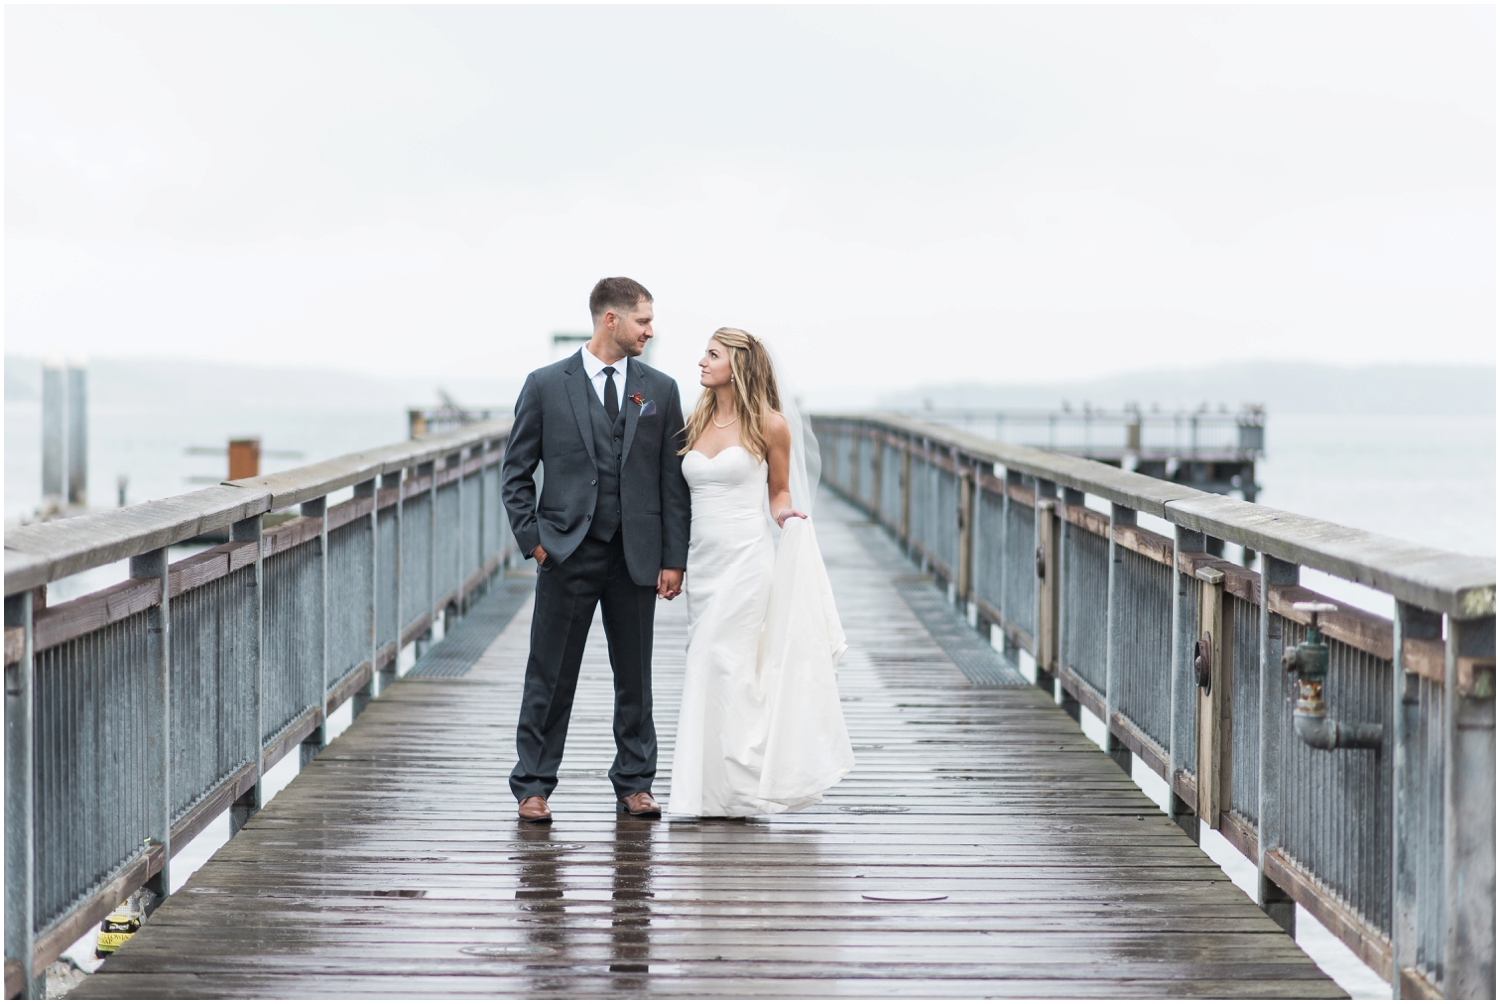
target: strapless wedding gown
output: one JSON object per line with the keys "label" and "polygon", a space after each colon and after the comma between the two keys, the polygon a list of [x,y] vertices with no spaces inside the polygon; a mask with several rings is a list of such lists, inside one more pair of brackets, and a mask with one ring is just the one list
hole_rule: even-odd
{"label": "strapless wedding gown", "polygon": [[685,455],[681,470],[691,489],[691,534],[684,588],[689,616],[686,672],[675,747],[669,813],[732,817],[793,811],[821,801],[822,793],[853,769],[854,759],[838,696],[835,667],[846,646],[811,521],[789,518],[775,548],[767,511],[767,464],[735,445],[710,458],[694,450]]}

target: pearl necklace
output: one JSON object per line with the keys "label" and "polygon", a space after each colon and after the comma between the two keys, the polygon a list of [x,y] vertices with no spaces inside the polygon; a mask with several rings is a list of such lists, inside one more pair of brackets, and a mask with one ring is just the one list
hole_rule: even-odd
{"label": "pearl necklace", "polygon": [[718,423],[711,415],[711,421],[716,428],[722,429],[727,428],[732,425],[738,420],[738,416],[736,416],[726,423],[722,424]]}

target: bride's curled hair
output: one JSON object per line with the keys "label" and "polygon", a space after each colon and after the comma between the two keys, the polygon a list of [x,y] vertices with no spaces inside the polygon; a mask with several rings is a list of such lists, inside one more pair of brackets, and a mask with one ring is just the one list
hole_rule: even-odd
{"label": "bride's curled hair", "polygon": [[[749,333],[737,328],[721,327],[711,336],[728,350],[734,404],[740,427],[739,434],[740,444],[758,460],[764,460],[768,453],[764,432],[764,421],[768,411],[780,412],[781,404],[770,357],[761,341]],[[684,445],[679,452],[685,455],[707,427],[715,412],[716,400],[713,389],[705,388],[686,423]]]}

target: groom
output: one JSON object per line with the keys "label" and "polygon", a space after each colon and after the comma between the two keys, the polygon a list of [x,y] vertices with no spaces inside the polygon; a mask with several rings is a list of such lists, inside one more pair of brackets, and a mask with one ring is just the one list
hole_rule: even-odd
{"label": "groom", "polygon": [[[680,470],[684,422],[676,382],[638,360],[652,332],[652,294],[630,278],[601,279],[590,294],[593,337],[576,355],[530,373],[520,394],[502,470],[502,496],[519,550],[538,561],[531,639],[517,734],[518,761],[509,778],[521,821],[550,822],[547,798],[556,786],[582,655],[597,605],[601,605],[615,688],[614,734],[617,753],[609,775],[622,811],[655,819],[661,810],[649,791],[656,773],[657,743],[652,713],[651,659],[656,598],[671,599],[680,594],[689,540],[689,490]],[[540,461],[544,471],[539,499],[534,473]]]}

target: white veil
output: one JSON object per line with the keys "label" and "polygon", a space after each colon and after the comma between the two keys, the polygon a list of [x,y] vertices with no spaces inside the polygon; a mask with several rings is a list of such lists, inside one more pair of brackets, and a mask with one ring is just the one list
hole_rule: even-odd
{"label": "white veil", "polygon": [[803,411],[801,398],[789,377],[784,363],[768,342],[761,341],[771,360],[781,406],[781,411],[789,426],[791,442],[791,453],[789,465],[789,487],[793,508],[812,516],[821,472],[821,454],[810,421]]}

